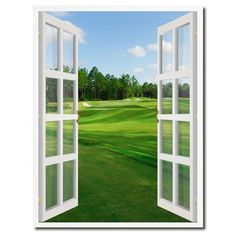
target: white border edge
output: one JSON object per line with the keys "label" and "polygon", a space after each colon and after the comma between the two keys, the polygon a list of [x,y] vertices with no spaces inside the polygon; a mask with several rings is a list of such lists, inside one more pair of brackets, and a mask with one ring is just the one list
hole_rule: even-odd
{"label": "white border edge", "polygon": [[[203,72],[203,12],[203,6],[132,6],[128,7],[124,6],[69,6],[33,6],[33,19],[34,25],[33,34],[33,57],[34,61],[33,82],[33,132],[34,130],[33,136],[34,140],[33,155],[34,184],[33,188],[34,192],[33,196],[34,214],[33,224],[35,228],[91,228],[89,227],[96,228],[151,228],[204,228],[204,195],[203,190],[204,183],[203,174],[203,160],[204,156],[203,149],[203,102],[203,81],[204,77]],[[197,153],[198,161],[198,216],[197,223],[189,222],[190,223],[167,222],[144,223],[140,222],[136,223],[128,223],[124,222],[120,223],[44,223],[40,223],[38,217],[38,36],[38,11],[100,11],[108,11],[197,11],[198,46],[197,50],[198,54],[198,66],[197,70],[198,74],[198,89],[197,93],[198,97],[198,129],[197,127],[198,135],[198,155]]]}

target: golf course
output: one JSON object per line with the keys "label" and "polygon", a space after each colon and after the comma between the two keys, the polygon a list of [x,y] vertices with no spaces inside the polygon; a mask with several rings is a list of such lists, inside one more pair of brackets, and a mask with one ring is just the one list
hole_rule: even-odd
{"label": "golf course", "polygon": [[[132,98],[109,101],[83,101],[79,102],[79,111],[80,115],[79,126],[79,157],[79,206],[49,220],[51,222],[182,222],[186,220],[157,206],[157,123],[156,119],[157,105],[157,100],[148,98]],[[187,121],[180,124],[179,137],[179,155],[189,156],[189,129]],[[163,140],[162,148],[165,153],[172,153],[172,130],[171,121],[164,121],[162,129],[165,129]],[[188,186],[188,170],[182,168],[179,188],[184,190],[179,194],[179,200],[183,205],[188,206],[188,191],[185,186]],[[53,124],[48,123],[47,130],[47,148],[46,153],[50,155],[54,154],[55,146],[56,129]],[[67,200],[72,190],[72,185],[68,183],[72,180],[72,176],[67,176],[63,183],[67,193]],[[167,184],[171,182],[172,175],[168,165],[163,165],[165,176],[163,176]],[[163,194],[165,194],[167,199],[172,197],[172,189],[163,185]],[[63,129],[65,134],[69,137],[72,132],[70,124],[66,124]],[[182,111],[184,114],[184,109],[188,109],[188,103],[184,100],[180,101]],[[71,150],[72,140],[68,139],[64,149],[69,151]],[[51,175],[51,181],[55,180],[55,171],[49,170],[48,175]],[[169,107],[171,102],[167,98],[164,102],[164,107]],[[56,199],[49,199],[48,206],[54,205]],[[55,189],[48,187],[47,192],[50,196],[52,191],[56,191]],[[65,169],[72,168],[69,162]],[[67,108],[71,106],[68,101]],[[48,186],[52,186],[52,182]]]}

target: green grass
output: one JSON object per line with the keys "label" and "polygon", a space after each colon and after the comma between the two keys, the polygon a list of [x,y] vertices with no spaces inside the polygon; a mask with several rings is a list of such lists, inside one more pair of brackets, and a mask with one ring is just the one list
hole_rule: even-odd
{"label": "green grass", "polygon": [[[157,207],[156,196],[157,189],[156,174],[157,138],[156,106],[157,100],[144,98],[139,101],[134,98],[130,100],[112,101],[94,101],[88,102],[92,107],[84,107],[82,102],[79,103],[80,116],[79,133],[79,206],[49,220],[51,222],[182,222],[186,220],[161,208]],[[180,187],[184,193],[181,197],[183,204],[187,205],[186,194],[186,188],[183,188],[186,182],[186,171],[182,171],[181,176],[183,180]],[[70,195],[72,191],[71,178],[67,176],[64,185]],[[170,171],[166,167],[167,181],[170,181]],[[63,131],[70,133],[68,125]],[[166,190],[167,196],[170,196],[170,188]]]}
{"label": "green grass", "polygon": [[[57,141],[58,129],[58,122],[53,122],[55,121],[51,122],[47,122],[46,127],[46,156],[49,157],[58,155],[58,145]],[[73,139],[73,121],[64,121],[63,124],[63,153],[66,154],[72,153],[74,152]]]}
{"label": "green grass", "polygon": [[172,128],[173,122],[168,120],[163,120],[162,122],[161,120],[162,137],[162,148],[161,152],[164,153],[168,154],[172,154],[173,150],[173,145],[172,140],[173,136],[172,132],[173,134]]}
{"label": "green grass", "polygon": [[[189,114],[189,109],[190,111],[189,104],[190,106],[189,102],[189,99],[187,98],[179,98],[178,105],[178,113],[181,114]],[[167,99],[163,99],[162,104],[162,113],[165,114],[171,114],[172,112],[172,107],[173,105],[172,98],[165,98]]]}
{"label": "green grass", "polygon": [[54,156],[58,155],[57,134],[58,126],[58,122],[54,122],[55,121],[51,122],[47,122],[46,127],[46,157]]}
{"label": "green grass", "polygon": [[162,194],[163,198],[168,199],[166,200],[172,201],[172,190],[173,186],[172,179],[173,175],[172,174],[172,163],[167,161],[162,161],[162,182],[163,180]]}

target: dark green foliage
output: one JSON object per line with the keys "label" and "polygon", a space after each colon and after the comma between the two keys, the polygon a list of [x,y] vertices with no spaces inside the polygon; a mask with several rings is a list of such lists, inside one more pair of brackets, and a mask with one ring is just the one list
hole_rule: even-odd
{"label": "dark green foliage", "polygon": [[189,98],[190,94],[189,93],[189,88],[190,90],[189,85],[188,83],[184,83],[183,85],[179,84],[178,87],[179,93],[179,97],[188,98]]}
{"label": "dark green foliage", "polygon": [[162,97],[165,98],[171,98],[172,96],[172,82],[168,82],[170,83],[162,84]]}
{"label": "dark green foliage", "polygon": [[123,74],[118,78],[113,75],[107,74],[105,76],[99,71],[97,67],[94,66],[89,73],[86,68],[79,69],[78,73],[79,81],[79,100],[117,100],[124,99],[130,97],[141,97],[143,96],[151,98],[157,98],[157,84],[148,83],[144,83],[144,85],[140,85],[136,77],[128,74]]}
{"label": "dark green foliage", "polygon": [[47,102],[46,100],[47,103],[52,102],[57,102],[57,80],[55,79],[47,78],[46,81],[46,98]]}

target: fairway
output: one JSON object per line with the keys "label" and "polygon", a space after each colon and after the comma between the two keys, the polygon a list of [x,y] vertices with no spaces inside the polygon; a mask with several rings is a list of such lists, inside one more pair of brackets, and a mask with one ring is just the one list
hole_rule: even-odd
{"label": "fairway", "polygon": [[[156,111],[157,113],[157,100],[146,98],[132,98],[128,99],[111,101],[93,101],[79,102],[80,119],[79,124],[79,206],[49,220],[49,222],[185,222],[186,220],[157,206],[157,131]],[[187,122],[183,122],[179,124],[179,155],[189,156],[189,128]],[[47,147],[46,152],[47,156],[56,155],[56,133],[55,122],[48,123],[47,128]],[[162,147],[165,153],[172,153],[172,133],[170,121],[166,121],[162,128],[166,130]],[[72,140],[68,139],[64,141],[64,152],[69,152],[73,149],[72,144]],[[182,169],[181,176],[180,189],[186,185],[186,181],[185,175],[188,175],[188,170]],[[72,191],[69,185],[71,178],[70,175],[65,181],[64,185],[69,196],[70,196]],[[70,137],[71,129],[72,125],[68,123],[64,127],[64,133]],[[188,206],[188,197],[184,195],[180,195],[180,200],[182,204]],[[188,101],[183,99],[179,102],[183,104],[181,110],[188,109]],[[171,198],[171,188],[162,189],[168,198]],[[170,182],[171,175],[168,172],[168,166],[166,166],[166,183]],[[52,198],[47,201],[48,206],[53,205],[56,199]],[[51,169],[50,173],[55,182],[55,170]],[[52,192],[57,190],[48,188],[46,192]],[[165,100],[166,103],[169,107],[171,101]],[[48,104],[47,110],[50,106],[55,107],[55,104]],[[68,101],[68,105],[63,107],[70,109],[70,105]]]}

